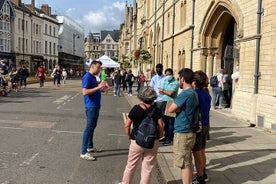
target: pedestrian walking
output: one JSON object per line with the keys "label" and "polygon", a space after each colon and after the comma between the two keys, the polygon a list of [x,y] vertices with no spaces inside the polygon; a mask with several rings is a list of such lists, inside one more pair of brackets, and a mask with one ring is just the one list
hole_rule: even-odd
{"label": "pedestrian walking", "polygon": [[145,81],[145,76],[143,72],[144,71],[140,71],[140,72],[137,78],[137,90],[138,94],[141,88],[142,87],[144,87],[144,84],[146,80]]}
{"label": "pedestrian walking", "polygon": [[24,83],[24,88],[26,88],[27,82],[27,77],[29,77],[29,72],[27,68],[25,68],[27,67],[23,65],[22,68],[19,69],[19,74],[20,82],[20,86],[19,86],[21,90],[21,88]]}
{"label": "pedestrian walking", "polygon": [[67,84],[66,83],[67,77],[67,72],[65,68],[63,68],[62,71],[62,75],[63,85]]}
{"label": "pedestrian walking", "polygon": [[[143,87],[138,94],[138,98],[143,102],[136,105],[131,109],[125,122],[125,132],[128,137],[130,141],[129,151],[127,164],[123,175],[122,184],[131,184],[135,171],[140,160],[142,160],[141,177],[140,184],[151,184],[151,178],[152,170],[155,164],[159,144],[158,137],[163,137],[163,128],[162,113],[160,109],[155,107],[154,101],[157,97],[157,95],[153,88],[149,87]],[[153,112],[152,116],[155,121],[158,128],[158,136],[154,143],[153,148],[144,148],[138,145],[135,140],[135,136],[137,132],[139,126],[143,120],[148,114],[148,112]],[[133,128],[131,131],[131,126],[133,123]]]}
{"label": "pedestrian walking", "polygon": [[190,69],[186,68],[179,71],[179,77],[180,87],[182,90],[180,94],[176,97],[172,105],[168,108],[168,112],[172,113],[176,112],[177,114],[175,119],[174,130],[173,152],[174,154],[174,166],[181,168],[182,182],[185,184],[191,184],[192,182],[193,173],[192,154],[192,150],[194,146],[195,142],[196,135],[191,129],[192,120],[194,115],[195,110],[198,105],[198,98],[196,93],[192,87],[192,84],[194,76],[193,71]]}
{"label": "pedestrian walking", "polygon": [[82,81],[82,92],[84,99],[85,110],[86,118],[86,126],[83,133],[82,146],[82,148],[80,158],[87,160],[95,160],[96,158],[91,154],[89,153],[100,151],[100,150],[95,148],[94,145],[93,139],[94,135],[94,131],[97,125],[101,103],[101,91],[106,85],[106,81],[102,81],[99,83],[97,82],[96,77],[99,73],[100,72],[102,63],[99,61],[94,60],[96,61],[92,61],[89,71],[83,76]]}
{"label": "pedestrian walking", "polygon": [[43,87],[44,86],[44,82],[46,77],[45,69],[44,69],[43,65],[41,65],[37,68],[36,75],[36,76],[39,81],[40,87]]}
{"label": "pedestrian walking", "polygon": [[114,96],[120,96],[121,90],[121,85],[123,80],[123,76],[121,74],[119,69],[114,77],[115,89],[115,90]]}
{"label": "pedestrian walking", "polygon": [[129,70],[126,76],[126,80],[128,88],[128,96],[132,96],[132,87],[135,80],[135,78],[133,74],[132,75],[132,70]]}
{"label": "pedestrian walking", "polygon": [[193,150],[193,155],[194,157],[196,170],[197,172],[194,179],[193,180],[193,184],[205,184],[206,181],[208,181],[208,177],[206,173],[206,156],[205,151],[207,138],[209,133],[210,125],[209,116],[211,104],[211,97],[209,93],[206,89],[208,85],[208,78],[206,74],[202,71],[198,71],[194,72],[194,87],[196,92],[198,96],[198,99],[200,110],[201,119],[202,127],[201,131],[196,133],[196,139],[195,144]]}
{"label": "pedestrian walking", "polygon": [[56,65],[55,68],[52,73],[51,76],[53,76],[53,85],[57,85],[59,88],[60,84],[60,81],[62,77],[62,71],[59,65]]}
{"label": "pedestrian walking", "polygon": [[127,72],[124,68],[123,73],[123,81],[122,85],[123,85],[122,89],[123,91],[127,91],[127,85],[126,78]]}
{"label": "pedestrian walking", "polygon": [[224,87],[223,82],[223,69],[220,69],[218,73],[216,75],[218,81],[218,85],[213,87],[212,88],[212,108],[215,109],[216,109],[216,103],[218,99],[219,104],[218,108],[220,109],[222,108],[223,94]]}
{"label": "pedestrian walking", "polygon": [[225,108],[230,108],[231,102],[231,82],[227,71],[226,70],[225,68],[223,71],[223,94],[226,104]]}

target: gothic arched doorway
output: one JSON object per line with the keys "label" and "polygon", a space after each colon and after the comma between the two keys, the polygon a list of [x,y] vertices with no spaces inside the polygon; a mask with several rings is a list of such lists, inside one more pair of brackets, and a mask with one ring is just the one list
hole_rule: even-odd
{"label": "gothic arched doorway", "polygon": [[[204,62],[203,62],[206,66],[206,72],[209,77],[213,76],[216,73],[221,69],[224,69],[229,73],[229,79],[232,73],[235,65],[234,51],[235,49],[234,41],[236,38],[237,32],[242,35],[241,27],[243,26],[243,22],[240,9],[230,2],[225,2],[219,1],[211,5],[210,11],[206,13],[205,20],[201,26],[200,31],[201,39],[200,41],[202,50]],[[230,88],[230,96],[232,91]]]}

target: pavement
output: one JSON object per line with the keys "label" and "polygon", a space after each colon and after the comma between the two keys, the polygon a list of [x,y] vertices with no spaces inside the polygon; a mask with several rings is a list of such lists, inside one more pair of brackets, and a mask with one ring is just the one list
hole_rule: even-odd
{"label": "pavement", "polygon": [[[218,109],[216,110],[211,110],[210,115],[211,128],[210,129],[210,139],[207,143],[206,153],[207,161],[207,174],[210,180],[206,183],[213,184],[217,184],[221,183],[226,184],[276,184],[276,136],[274,133],[268,132],[263,129],[255,127],[250,127],[248,123],[235,119],[231,114],[231,109]],[[168,146],[164,146],[160,144],[157,160],[159,168],[163,175],[166,184],[182,184],[180,169],[173,165],[173,152],[172,145]],[[136,104],[141,103],[137,97],[137,93],[134,93],[133,96],[124,95],[131,107]]]}
{"label": "pavement", "polygon": [[[250,127],[248,123],[242,121],[234,118],[231,113],[231,109],[218,109],[216,110],[211,110],[210,117],[211,126],[210,131],[210,139],[207,143],[206,153],[207,161],[207,174],[210,180],[206,183],[213,184],[217,184],[221,183],[226,184],[276,184],[276,134],[257,127]],[[164,179],[166,184],[182,184],[180,169],[173,165],[173,152],[172,145],[168,146],[164,146],[160,143],[157,159],[158,166]],[[134,92],[133,96],[127,96],[126,92],[123,95],[131,106],[140,103],[139,99],[137,97],[136,87],[132,88]],[[74,85],[80,87],[76,84],[71,84],[70,87],[64,86],[61,88],[69,90]],[[108,93],[108,95],[112,95],[112,88]],[[58,88],[51,85],[54,90]]]}

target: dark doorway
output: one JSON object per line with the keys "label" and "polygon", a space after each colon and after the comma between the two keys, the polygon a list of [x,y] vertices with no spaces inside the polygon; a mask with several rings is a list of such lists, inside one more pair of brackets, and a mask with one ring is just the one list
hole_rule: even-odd
{"label": "dark doorway", "polygon": [[225,69],[228,73],[230,76],[233,72],[234,58],[234,44],[235,26],[236,24],[234,19],[232,19],[229,24],[226,28],[224,36],[222,53],[221,64],[221,68]]}

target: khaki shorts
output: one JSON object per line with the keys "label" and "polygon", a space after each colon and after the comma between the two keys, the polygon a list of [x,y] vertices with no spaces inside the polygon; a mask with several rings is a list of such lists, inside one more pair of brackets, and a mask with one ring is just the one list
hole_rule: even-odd
{"label": "khaki shorts", "polygon": [[192,150],[194,146],[195,142],[195,137],[196,139],[195,133],[194,133],[190,132],[192,133],[175,133],[174,136],[173,146],[174,158],[174,165],[182,169],[190,167],[192,164]]}
{"label": "khaki shorts", "polygon": [[199,150],[205,149],[206,145],[206,142],[209,131],[209,126],[202,126],[202,128],[201,132],[197,133],[196,134],[196,139],[195,144],[193,150],[194,151],[201,151]]}

